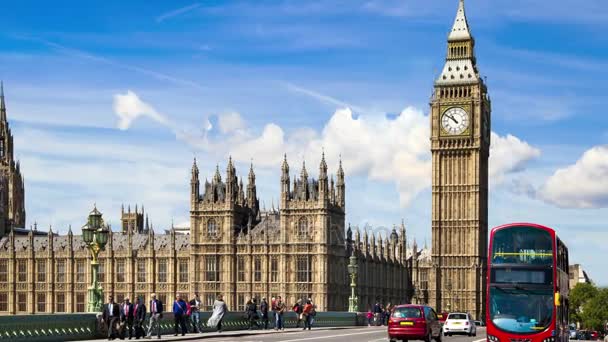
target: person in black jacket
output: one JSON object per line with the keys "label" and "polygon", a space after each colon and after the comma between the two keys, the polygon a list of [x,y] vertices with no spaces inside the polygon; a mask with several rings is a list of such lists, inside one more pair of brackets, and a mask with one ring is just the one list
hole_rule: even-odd
{"label": "person in black jacket", "polygon": [[250,299],[247,303],[246,308],[247,317],[249,322],[249,330],[251,330],[256,324],[257,326],[256,321],[258,318],[257,310],[257,306],[255,298],[254,299]]}
{"label": "person in black jacket", "polygon": [[127,332],[124,330],[128,330],[129,339],[133,338],[134,309],[133,304],[130,302],[128,297],[125,297],[122,306],[121,304],[120,315],[121,328],[120,335],[122,340],[125,336]]}
{"label": "person in black jacket", "polygon": [[262,298],[262,300],[260,304],[260,309],[262,317],[262,322],[264,325],[264,329],[266,330],[268,329],[269,317],[268,313],[269,311],[269,305],[266,299],[267,298]]}
{"label": "person in black jacket", "polygon": [[137,302],[134,307],[134,318],[135,336],[135,340],[145,336],[145,334],[143,326],[146,315],[146,307],[141,297],[138,297]]}
{"label": "person in black jacket", "polygon": [[108,298],[108,303],[104,305],[102,316],[102,322],[107,325],[108,333],[108,340],[112,340],[116,337],[117,333],[116,327],[117,323],[120,318],[120,306],[113,301],[113,297],[111,294]]}

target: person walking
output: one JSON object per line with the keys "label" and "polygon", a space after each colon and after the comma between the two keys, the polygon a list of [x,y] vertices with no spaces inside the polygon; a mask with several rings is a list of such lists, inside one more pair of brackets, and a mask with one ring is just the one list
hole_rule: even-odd
{"label": "person walking", "polygon": [[301,299],[298,299],[296,303],[293,305],[292,310],[292,311],[296,313],[297,317],[296,325],[296,329],[300,327],[300,322],[301,322],[303,318],[302,314],[303,306],[301,305],[302,301]]}
{"label": "person walking", "polygon": [[368,307],[367,317],[368,323],[368,327],[371,327],[373,320],[374,315],[371,307]]}
{"label": "person walking", "polygon": [[383,325],[389,326],[388,325],[388,323],[390,316],[392,308],[392,306],[390,302],[386,305],[384,312],[384,316]]}
{"label": "person walking", "polygon": [[146,338],[150,339],[153,332],[155,328],[159,340],[161,337],[161,333],[160,320],[162,317],[163,309],[163,305],[162,301],[156,298],[156,294],[153,293],[151,296],[150,307],[150,316],[148,330]]}
{"label": "person walking", "polygon": [[310,300],[307,300],[302,310],[302,314],[304,321],[304,326],[303,330],[307,330],[305,329],[311,330],[312,320],[312,314],[313,306]]}
{"label": "person walking", "polygon": [[313,327],[312,326],[315,320],[316,314],[317,313],[316,311],[317,307],[315,303],[312,300],[312,298],[308,298],[308,301],[311,303],[312,307],[310,313],[310,320],[309,327]]}
{"label": "person walking", "polygon": [[190,301],[191,315],[191,320],[193,327],[193,332],[196,333],[202,333],[202,331],[200,321],[200,311],[201,303],[200,299],[199,294],[198,292],[195,292],[195,297]]}
{"label": "person walking", "polygon": [[128,330],[129,339],[132,339],[133,335],[134,310],[133,305],[130,301],[128,297],[125,297],[122,305],[121,306],[120,316],[121,328],[120,335],[122,340],[126,334],[126,330]]}
{"label": "person walking", "polygon": [[260,309],[262,317],[262,323],[265,331],[266,330],[268,329],[269,318],[268,313],[269,309],[269,305],[264,296],[260,304]]}
{"label": "person walking", "polygon": [[258,319],[257,306],[255,298],[249,300],[246,305],[246,312],[249,323],[249,328],[247,329],[251,330],[254,326],[257,326],[256,320]]}
{"label": "person walking", "polygon": [[112,340],[116,338],[117,332],[116,325],[120,318],[120,308],[118,304],[114,303],[112,294],[108,298],[108,303],[104,305],[104,309],[102,315],[102,321],[107,325],[108,335],[108,340]]}
{"label": "person walking", "polygon": [[276,300],[275,309],[274,308],[275,316],[275,330],[284,330],[283,319],[283,315],[285,311],[285,305],[282,300],[281,296],[278,296]]}
{"label": "person walking", "polygon": [[217,327],[217,331],[220,332],[222,331],[222,321],[225,315],[228,311],[222,295],[218,295],[218,296],[213,305],[213,311],[212,316],[208,319],[207,326],[212,327]]}
{"label": "person walking", "polygon": [[374,322],[376,326],[379,326],[380,324],[380,317],[382,310],[382,308],[379,302],[376,302],[375,306],[374,304]]}
{"label": "person walking", "polygon": [[137,297],[137,302],[134,307],[134,320],[135,340],[145,336],[145,334],[143,326],[146,314],[146,307],[141,297]]}
{"label": "person walking", "polygon": [[187,307],[186,303],[181,297],[178,293],[175,300],[173,304],[174,326],[174,336],[178,336],[178,328],[181,327],[182,336],[186,336],[185,335],[187,331],[185,317],[186,317]]}

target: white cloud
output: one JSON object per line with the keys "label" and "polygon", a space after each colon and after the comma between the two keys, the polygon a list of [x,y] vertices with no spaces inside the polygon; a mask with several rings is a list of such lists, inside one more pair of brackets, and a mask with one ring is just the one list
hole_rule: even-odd
{"label": "white cloud", "polygon": [[173,10],[162,14],[156,18],[156,22],[160,23],[166,20],[183,14],[191,11],[197,8],[202,4],[199,3],[195,3],[190,5]]}
{"label": "white cloud", "polygon": [[[229,112],[218,115],[218,119],[220,131],[225,134],[244,129],[245,127],[245,123],[241,116],[238,112]],[[210,123],[206,123],[209,130],[210,128]]]}
{"label": "white cloud", "polygon": [[497,184],[501,183],[507,174],[518,172],[523,170],[528,162],[540,156],[541,151],[516,137],[508,133],[504,138],[493,132],[491,133],[491,145],[489,165],[489,174],[490,180],[493,184]]}
{"label": "white cloud", "polygon": [[115,113],[119,117],[118,128],[124,130],[129,129],[133,121],[140,117],[145,116],[150,118],[164,125],[168,125],[168,119],[159,113],[151,106],[143,101],[133,92],[130,89],[126,94],[122,95],[118,94],[114,96],[114,103],[113,105]]}
{"label": "white cloud", "polygon": [[586,151],[583,155],[576,163],[565,168],[558,169],[546,182],[539,191],[539,197],[547,202],[563,208],[603,208],[608,207],[608,145],[594,147]]}

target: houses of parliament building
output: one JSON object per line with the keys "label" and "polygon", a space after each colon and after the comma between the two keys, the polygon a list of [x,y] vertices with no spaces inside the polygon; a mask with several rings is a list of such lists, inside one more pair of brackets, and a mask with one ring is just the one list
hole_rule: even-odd
{"label": "houses of parliament building", "polygon": [[[487,233],[488,169],[491,105],[487,88],[478,71],[475,47],[464,10],[464,1],[460,0],[455,20],[449,35],[444,69],[435,81],[430,107],[432,171],[431,247],[419,248],[415,242],[408,243],[404,222],[383,235],[351,228],[345,221],[346,188],[344,171],[340,161],[333,177],[323,156],[318,166],[317,179],[311,177],[305,164],[294,174],[285,156],[280,166],[280,200],[276,209],[264,210],[260,208],[253,165],[249,169],[246,181],[238,177],[234,163],[229,159],[223,173],[218,166],[209,180],[203,181],[196,160],[192,164],[189,195],[190,227],[186,232],[171,228],[161,235],[151,227],[143,206],[122,208],[122,229],[111,233],[104,251],[100,252],[99,279],[105,295],[112,294],[119,302],[123,298],[141,296],[147,300],[152,292],[166,303],[178,294],[189,299],[198,291],[207,311],[218,294],[223,294],[230,310],[242,310],[248,298],[283,296],[289,304],[301,298],[311,297],[320,311],[345,311],[348,307],[350,279],[347,270],[350,255],[356,256],[359,268],[356,292],[359,298],[359,311],[367,310],[373,303],[427,303],[439,311],[456,309],[469,312],[478,319],[483,317]],[[65,235],[25,228],[24,187],[19,164],[14,162],[12,138],[2,93],[0,134],[0,314],[25,314],[86,311],[87,289],[92,280],[91,257],[82,237],[71,230]]]}

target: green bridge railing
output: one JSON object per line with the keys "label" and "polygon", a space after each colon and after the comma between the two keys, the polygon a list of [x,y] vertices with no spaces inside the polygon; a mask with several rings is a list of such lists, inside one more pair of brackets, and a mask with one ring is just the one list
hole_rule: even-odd
{"label": "green bridge railing", "polygon": [[[0,316],[0,341],[72,341],[107,337],[107,331],[96,314],[80,313],[76,314],[47,314]],[[339,312],[318,312],[312,327],[341,327],[362,325],[364,321],[363,315],[355,313]],[[223,330],[243,330],[249,328],[249,323],[244,313],[238,312],[228,312],[222,323]],[[173,314],[165,313],[160,323],[162,334],[174,333]],[[283,315],[285,328],[292,328],[296,326],[298,316],[292,312],[288,312]],[[204,333],[216,330],[206,327],[206,323],[211,314],[210,312],[201,312],[201,319]],[[274,316],[271,312],[269,319],[269,329],[274,329]],[[303,327],[303,322],[299,325]]]}

